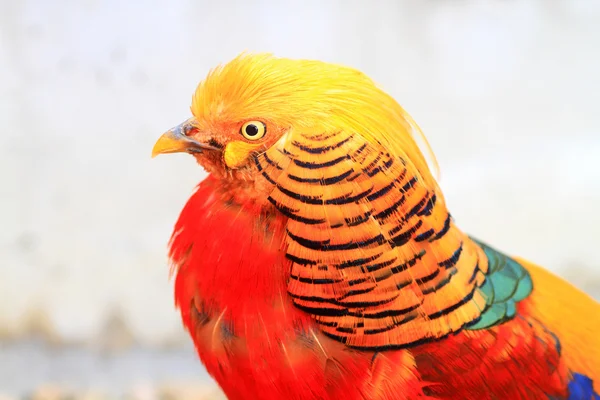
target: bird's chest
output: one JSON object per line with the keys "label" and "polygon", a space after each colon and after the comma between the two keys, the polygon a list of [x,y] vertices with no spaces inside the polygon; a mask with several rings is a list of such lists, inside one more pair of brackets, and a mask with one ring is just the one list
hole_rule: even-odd
{"label": "bird's chest", "polygon": [[293,309],[281,303],[265,305],[259,309],[252,307],[248,308],[246,315],[236,315],[228,313],[226,309],[208,311],[203,308],[201,300],[197,299],[190,307],[189,329],[199,355],[208,372],[213,376],[230,399],[304,399],[327,398],[324,393],[325,381],[326,349],[317,341],[325,339],[319,337],[320,333],[312,329],[312,323]]}
{"label": "bird's chest", "polygon": [[231,399],[326,398],[313,391],[324,387],[323,367],[327,358],[323,350],[319,349],[318,338],[312,329],[312,319],[292,305],[285,289],[290,265],[284,250],[285,219],[260,212],[249,207],[224,201],[209,181],[203,182],[182,212],[171,247],[171,257],[177,265],[175,296],[185,325],[191,335],[203,364]]}
{"label": "bird's chest", "polygon": [[229,399],[282,399],[299,400],[344,398],[348,400],[364,398],[356,382],[366,382],[364,378],[369,372],[372,354],[351,352],[345,345],[324,336],[316,326],[311,317],[294,306],[286,290],[289,266],[283,247],[284,224],[278,219],[257,215],[216,202],[208,195],[209,207],[184,212],[192,223],[181,227],[172,244],[172,257],[178,266],[175,284],[175,295],[185,326],[190,333],[203,364],[219,384]]}
{"label": "bird's chest", "polygon": [[[522,319],[516,319],[493,330],[458,334],[444,340],[404,350],[387,350],[380,353],[353,350],[342,343],[325,337],[315,325],[312,319],[293,305],[287,292],[290,264],[285,255],[285,219],[277,214],[262,213],[251,206],[228,203],[214,188],[214,182],[209,180],[202,183],[182,212],[171,247],[171,257],[177,267],[175,295],[185,325],[192,337],[202,362],[230,399],[345,399],[418,399],[428,393],[439,399],[472,398],[471,393],[495,394],[490,398],[522,398],[521,393],[561,394],[563,372],[545,353],[553,346],[545,346],[531,324]],[[531,366],[529,372],[522,366]]]}
{"label": "bird's chest", "polygon": [[207,371],[217,382],[230,400],[242,399],[281,400],[325,400],[342,399],[346,400],[387,399],[403,400],[420,398],[421,388],[418,377],[409,370],[415,362],[410,352],[401,350],[383,354],[353,351],[341,343],[326,337],[306,315],[294,307],[283,296],[280,300],[254,308],[248,308],[246,315],[233,315],[224,310],[218,312],[206,310],[199,299],[195,300],[189,310],[189,329],[199,355]]}

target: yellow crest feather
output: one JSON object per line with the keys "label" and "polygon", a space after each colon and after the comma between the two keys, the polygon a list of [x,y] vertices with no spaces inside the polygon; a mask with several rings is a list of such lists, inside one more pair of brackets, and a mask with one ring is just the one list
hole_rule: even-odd
{"label": "yellow crest feather", "polygon": [[243,54],[228,63],[213,69],[198,87],[193,98],[192,111],[197,120],[212,121],[226,120],[232,122],[261,118],[283,128],[293,128],[297,134],[307,133],[311,134],[343,130],[359,134],[371,143],[380,143],[391,151],[394,155],[406,160],[415,167],[416,172],[429,188],[438,187],[414,138],[422,138],[437,172],[437,163],[426,139],[413,119],[392,97],[381,89],[365,74],[349,67],[312,60],[297,60],[274,57],[270,54]]}

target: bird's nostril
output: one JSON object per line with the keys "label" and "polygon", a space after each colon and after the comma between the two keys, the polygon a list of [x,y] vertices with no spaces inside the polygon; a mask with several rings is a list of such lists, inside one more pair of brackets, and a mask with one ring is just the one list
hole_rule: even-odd
{"label": "bird's nostril", "polygon": [[185,127],[184,125],[183,133],[185,136],[189,136],[194,134],[198,132],[198,128],[192,125],[186,125]]}

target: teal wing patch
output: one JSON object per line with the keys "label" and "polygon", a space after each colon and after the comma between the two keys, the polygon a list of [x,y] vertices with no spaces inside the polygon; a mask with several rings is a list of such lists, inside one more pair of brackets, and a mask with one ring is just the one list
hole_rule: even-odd
{"label": "teal wing patch", "polygon": [[504,254],[473,238],[470,238],[484,250],[489,262],[489,267],[485,282],[480,289],[484,292],[487,300],[487,306],[481,317],[467,328],[471,330],[483,329],[491,327],[502,323],[513,318],[516,312],[516,303],[524,299],[532,292],[533,284],[529,272],[521,265],[511,258]]}

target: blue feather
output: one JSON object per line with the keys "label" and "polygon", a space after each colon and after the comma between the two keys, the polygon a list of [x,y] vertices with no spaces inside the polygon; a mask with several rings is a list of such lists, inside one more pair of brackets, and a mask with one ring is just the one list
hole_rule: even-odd
{"label": "blue feather", "polygon": [[582,374],[574,373],[571,380],[568,385],[569,395],[568,400],[600,400],[600,395],[594,392],[593,385],[593,381],[588,377]]}

